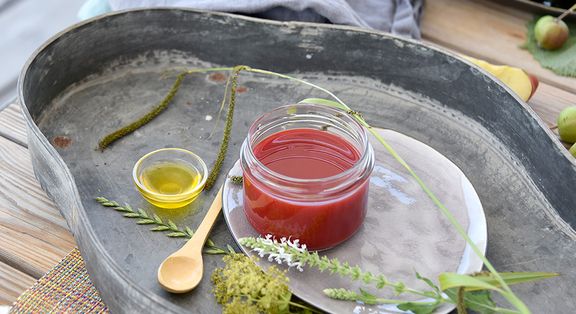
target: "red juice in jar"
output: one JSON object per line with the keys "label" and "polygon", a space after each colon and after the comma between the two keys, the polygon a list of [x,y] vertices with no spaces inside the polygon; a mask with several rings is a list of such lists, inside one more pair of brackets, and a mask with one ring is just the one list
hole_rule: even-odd
{"label": "red juice in jar", "polygon": [[[281,107],[264,116],[265,121],[257,120],[251,129],[251,133],[243,146],[242,163],[244,174],[244,210],[250,224],[262,235],[271,234],[277,237],[289,237],[299,240],[313,250],[326,249],[343,242],[355,233],[361,225],[366,215],[368,192],[368,179],[373,167],[373,153],[364,130],[352,118],[335,109],[316,105],[296,105],[287,107]],[[282,116],[284,112],[293,112],[287,118]],[[274,128],[274,123],[279,123],[281,128]],[[331,122],[327,127],[320,123]],[[337,132],[341,127],[347,132]],[[333,122],[335,118],[343,121]]]}

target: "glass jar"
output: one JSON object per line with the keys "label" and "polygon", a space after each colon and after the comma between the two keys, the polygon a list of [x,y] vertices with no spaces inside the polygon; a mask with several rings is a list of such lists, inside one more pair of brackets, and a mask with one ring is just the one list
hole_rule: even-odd
{"label": "glass jar", "polygon": [[277,237],[288,237],[298,239],[310,249],[315,250],[328,249],[344,241],[353,235],[361,225],[366,215],[368,197],[369,179],[374,166],[374,153],[366,131],[353,117],[344,111],[327,106],[310,104],[299,104],[279,107],[257,118],[250,128],[241,150],[241,163],[244,179],[244,210],[249,223],[262,235],[271,234]]}

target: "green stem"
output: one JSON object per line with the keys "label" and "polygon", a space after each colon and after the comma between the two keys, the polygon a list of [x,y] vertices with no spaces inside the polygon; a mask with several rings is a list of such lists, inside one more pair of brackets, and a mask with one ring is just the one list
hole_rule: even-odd
{"label": "green stem", "polygon": [[328,90],[322,87],[301,79],[282,74],[269,71],[265,70],[251,68],[247,66],[246,65],[244,70],[250,72],[263,74],[280,77],[283,78],[301,83],[322,91],[326,93],[342,104],[345,105],[337,96]]}
{"label": "green stem", "polygon": [[467,313],[464,296],[465,296],[465,291],[464,287],[459,287],[457,293],[457,303],[456,301],[457,313],[460,314],[467,314]]}
{"label": "green stem", "polygon": [[220,120],[221,115],[224,108],[226,104],[226,100],[228,99],[228,91],[230,87],[231,80],[231,76],[228,76],[226,82],[224,95],[220,104],[219,110],[213,127],[208,137],[209,138],[211,138],[215,132]]}
{"label": "green stem", "polygon": [[290,301],[287,303],[290,304],[292,306],[300,308],[311,311],[311,312],[318,313],[324,313],[319,311],[304,305],[296,302]]}
{"label": "green stem", "polygon": [[223,71],[230,71],[234,70],[234,67],[214,67],[212,68],[207,68],[201,69],[203,68],[194,69],[190,69],[184,72],[184,73],[188,74],[201,73],[205,73]]}
{"label": "green stem", "polygon": [[575,10],[576,10],[576,4],[574,4],[574,5],[562,13],[557,19],[557,20],[561,20],[565,17],[571,12]]}

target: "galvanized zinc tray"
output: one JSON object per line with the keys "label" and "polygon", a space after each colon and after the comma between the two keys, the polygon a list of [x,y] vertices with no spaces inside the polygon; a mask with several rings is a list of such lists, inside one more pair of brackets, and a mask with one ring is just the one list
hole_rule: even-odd
{"label": "galvanized zinc tray", "polygon": [[[184,312],[213,313],[217,306],[207,284],[186,295],[170,295],[156,284],[153,271],[162,259],[181,245],[180,241],[150,234],[145,228],[135,228],[134,222],[100,206],[92,199],[101,195],[147,208],[136,192],[126,193],[132,184],[126,173],[143,153],[161,147],[190,145],[190,134],[207,140],[190,148],[214,158],[222,131],[211,134],[214,122],[200,113],[211,112],[222,96],[223,84],[219,75],[199,75],[188,78],[175,100],[179,105],[171,107],[156,120],[102,153],[95,149],[99,138],[147,110],[162,97],[173,81],[169,77],[174,70],[194,67],[246,65],[294,75],[327,87],[364,114],[370,124],[403,133],[431,146],[459,166],[476,188],[486,213],[488,226],[488,256],[501,271],[557,271],[563,274],[560,278],[517,287],[518,293],[536,313],[561,313],[576,308],[576,292],[571,285],[576,279],[575,240],[576,168],[573,160],[527,105],[487,74],[453,55],[419,43],[380,33],[339,26],[271,22],[238,16],[177,9],[152,9],[116,13],[79,24],[54,37],[35,53],[25,67],[19,81],[19,99],[28,123],[29,145],[36,174],[43,187],[54,199],[64,215],[81,249],[88,270],[105,303],[115,312]],[[315,95],[309,89],[284,81],[247,75],[242,78],[230,150],[223,169],[231,169],[248,126],[257,114],[276,106]],[[196,214],[204,200],[213,198],[217,191],[212,191],[186,213],[172,217],[186,225],[197,226],[201,213]],[[228,230],[222,220],[212,232],[216,243],[233,243]],[[221,261],[219,256],[206,256],[207,275]]]}

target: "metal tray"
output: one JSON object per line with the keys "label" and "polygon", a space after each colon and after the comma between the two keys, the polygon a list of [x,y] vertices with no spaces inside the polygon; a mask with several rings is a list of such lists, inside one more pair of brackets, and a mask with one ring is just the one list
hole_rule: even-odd
{"label": "metal tray", "polygon": [[[133,164],[145,152],[165,146],[185,147],[201,153],[208,164],[213,161],[221,136],[221,130],[209,137],[215,121],[207,121],[206,115],[216,116],[224,85],[217,76],[195,75],[188,78],[170,108],[150,124],[101,153],[95,149],[99,138],[147,110],[163,97],[173,80],[164,78],[167,69],[243,64],[302,77],[333,91],[366,117],[373,126],[395,130],[428,144],[459,166],[477,190],[487,216],[488,226],[488,256],[501,271],[559,271],[562,277],[535,284],[519,286],[515,289],[536,313],[566,312],[576,307],[576,292],[571,285],[576,279],[575,212],[576,167],[573,159],[529,108],[505,87],[481,70],[453,55],[419,43],[385,34],[342,26],[273,22],[225,14],[159,8],[115,13],[76,25],[54,37],[35,52],[25,67],[19,81],[19,100],[27,120],[30,150],[36,175],[44,188],[61,209],[80,247],[92,280],[109,308],[115,312],[184,312],[213,313],[217,308],[207,279],[194,291],[185,295],[174,295],[164,292],[155,281],[156,269],[162,259],[181,245],[182,241],[155,234],[95,202],[93,197],[100,196],[148,208],[132,186],[130,172]],[[290,82],[242,74],[232,139],[223,172],[232,167],[249,124],[259,112],[308,97],[322,95]],[[171,215],[177,223],[196,227],[205,208],[202,203],[216,195],[214,190],[204,194],[197,206],[184,213]],[[212,233],[215,243],[234,243],[224,223],[220,221]],[[206,275],[222,262],[219,256],[206,256]]]}

